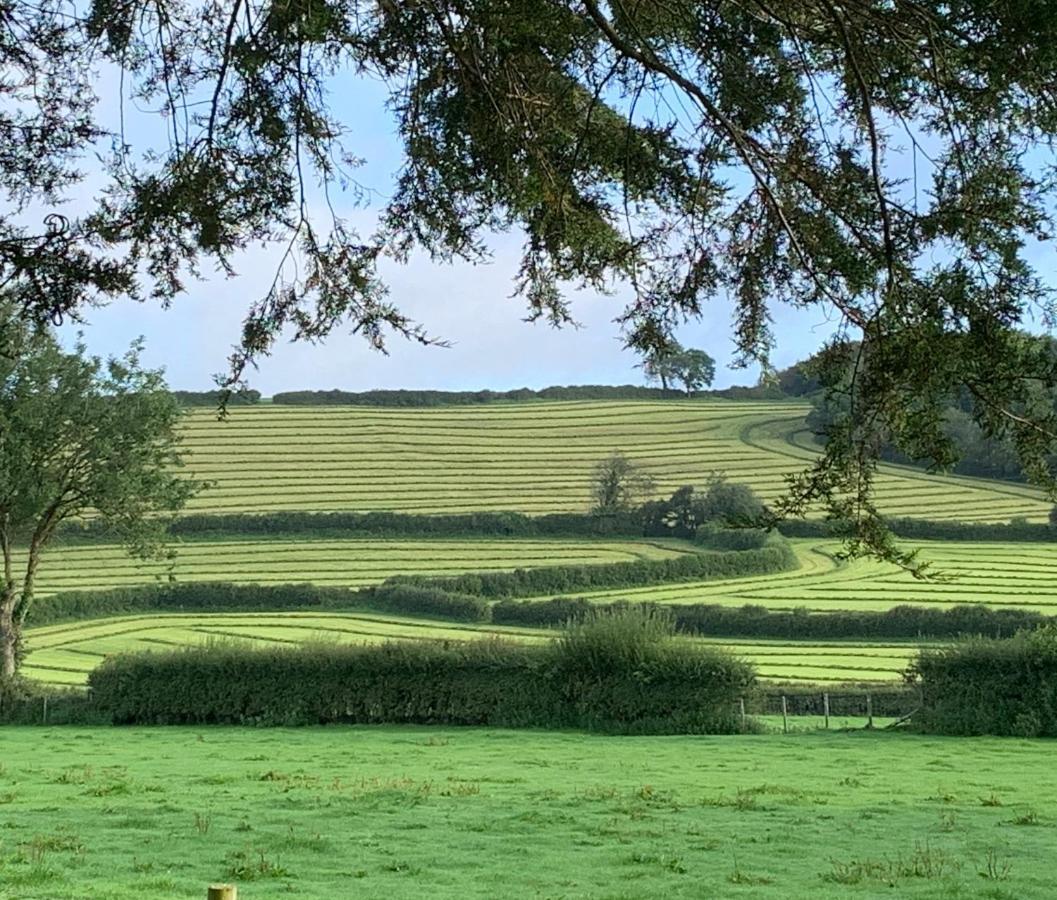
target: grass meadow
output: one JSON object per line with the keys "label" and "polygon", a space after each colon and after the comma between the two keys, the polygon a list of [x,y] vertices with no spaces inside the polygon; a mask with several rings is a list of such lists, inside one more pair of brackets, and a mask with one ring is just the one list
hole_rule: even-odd
{"label": "grass meadow", "polygon": [[0,897],[24,900],[167,897],[202,898],[210,881],[237,881],[244,900],[288,897],[537,897],[560,898],[751,897],[777,900],[892,897],[1027,900],[1053,897],[1052,853],[1057,837],[1057,769],[1052,764],[1052,746],[1044,741],[929,738],[881,732],[715,737],[617,738],[576,733],[409,728],[247,729],[99,729],[5,728],[0,786]]}

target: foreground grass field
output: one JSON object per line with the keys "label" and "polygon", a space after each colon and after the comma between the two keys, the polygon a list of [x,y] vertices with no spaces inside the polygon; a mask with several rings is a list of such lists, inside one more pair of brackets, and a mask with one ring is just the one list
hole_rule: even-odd
{"label": "foreground grass field", "polygon": [[[589,504],[589,483],[594,464],[617,450],[642,464],[656,478],[659,492],[669,492],[684,484],[702,484],[712,471],[751,485],[768,500],[783,491],[785,474],[803,469],[815,455],[801,432],[808,407],[803,404],[699,400],[654,402],[576,401],[417,409],[353,407],[233,407],[228,422],[217,422],[211,410],[190,412],[184,428],[191,472],[215,484],[190,505],[195,511],[248,512],[275,510],[386,510],[428,513],[482,510],[513,510],[529,513],[585,510]],[[878,482],[879,506],[888,514],[971,521],[1005,521],[1015,515],[1043,522],[1050,508],[1039,491],[1009,483],[938,475],[887,465]]]}
{"label": "foreground grass field", "polygon": [[887,733],[813,734],[789,736],[618,738],[570,733],[388,728],[269,730],[6,728],[0,783],[0,897],[24,900],[167,897],[201,898],[209,881],[235,880],[246,900],[355,897],[752,898],[1052,898],[1052,855],[1057,825],[1057,773],[1048,742],[992,739],[932,739]]}
{"label": "foreground grass field", "polygon": [[[55,684],[84,685],[89,672],[109,654],[195,645],[212,640],[236,640],[259,644],[296,644],[316,640],[358,643],[391,640],[464,640],[493,634],[518,640],[535,641],[550,638],[551,632],[490,626],[481,627],[366,614],[236,613],[205,615],[150,614],[29,629],[26,640],[29,653],[22,671],[28,677]],[[754,662],[761,677],[772,680],[817,682],[890,681],[898,679],[919,646],[912,643],[743,641],[712,641]]]}

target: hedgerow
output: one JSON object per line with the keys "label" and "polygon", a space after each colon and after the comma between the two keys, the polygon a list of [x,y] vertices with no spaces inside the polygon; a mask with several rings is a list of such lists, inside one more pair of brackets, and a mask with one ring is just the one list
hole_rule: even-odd
{"label": "hedgerow", "polygon": [[[89,683],[93,707],[115,724],[217,724],[304,725],[328,723],[482,725],[504,727],[580,728],[623,733],[723,733],[737,731],[736,699],[751,692],[755,680],[752,666],[721,651],[697,646],[668,635],[638,633],[639,613],[622,613],[614,623],[604,616],[583,624],[571,645],[527,646],[502,641],[394,643],[371,646],[316,644],[295,649],[228,645],[112,656],[91,673]],[[600,652],[585,658],[576,650],[586,639]],[[608,641],[619,644],[610,654],[603,650]]]}
{"label": "hedgerow", "polygon": [[922,651],[911,669],[911,675],[920,685],[922,709],[914,717],[915,726],[926,732],[955,735],[1008,735],[1026,737],[1057,737],[1057,625],[1033,631],[1025,631],[1006,639],[975,638],[949,647]]}
{"label": "hedgerow", "polygon": [[768,545],[755,549],[732,551],[705,551],[662,560],[642,560],[586,566],[554,566],[508,572],[471,573],[449,576],[397,575],[385,580],[386,585],[405,584],[494,599],[531,596],[570,591],[623,588],[666,583],[768,574],[796,568],[799,564],[793,549],[781,538],[772,538]]}
{"label": "hedgerow", "polygon": [[[980,604],[965,603],[943,609],[912,605],[900,605],[884,611],[868,610],[845,610],[814,612],[805,609],[775,610],[755,605],[725,606],[714,604],[680,604],[668,606],[680,632],[701,636],[788,639],[792,640],[827,639],[949,639],[967,635],[1010,636],[1021,630],[1034,628],[1057,619],[1026,609],[996,609]],[[586,615],[593,609],[637,605],[617,600],[607,604],[598,604],[582,598],[556,598],[551,600],[503,600],[492,605],[491,620],[496,624],[532,627],[556,627],[571,619]]]}

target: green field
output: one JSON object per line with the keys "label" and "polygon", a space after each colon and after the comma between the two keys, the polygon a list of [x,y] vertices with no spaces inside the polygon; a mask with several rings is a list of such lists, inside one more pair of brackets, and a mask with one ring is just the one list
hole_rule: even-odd
{"label": "green field", "polygon": [[597,592],[583,595],[601,601],[617,598],[666,603],[714,603],[728,605],[754,604],[774,609],[805,608],[818,611],[849,610],[884,610],[903,603],[939,607],[968,602],[1033,609],[1048,614],[1057,614],[1057,548],[1045,543],[905,542],[920,550],[920,559],[931,563],[930,578],[920,579],[896,566],[868,559],[843,561],[836,558],[842,546],[837,542],[798,540],[793,542],[802,566],[796,570],[764,576]]}
{"label": "green field", "polygon": [[6,728],[0,782],[0,897],[16,900],[135,900],[166,897],[202,898],[210,881],[237,881],[244,900],[277,900],[282,897],[619,898],[989,898],[997,900],[1046,900],[1053,897],[1052,854],[1057,824],[1057,774],[1050,742],[1009,739],[935,739],[885,733],[643,738],[543,732],[408,728],[248,729],[100,728]]}
{"label": "green field", "polygon": [[[500,571],[554,565],[587,565],[672,557],[695,550],[690,543],[676,540],[503,539],[491,540],[414,540],[315,538],[299,535],[288,538],[201,540],[186,541],[175,545],[178,556],[171,573],[181,582],[223,581],[244,584],[308,583],[357,587],[378,583],[394,574],[449,575],[472,571]],[[38,594],[42,596],[70,590],[87,590],[152,583],[167,576],[171,564],[146,562],[130,558],[119,545],[73,543],[50,549],[39,580]]]}
{"label": "green field", "polygon": [[[217,422],[211,410],[190,412],[184,428],[190,472],[215,484],[190,505],[197,512],[254,512],[274,510],[386,510],[424,513],[511,509],[526,513],[587,510],[591,472],[597,461],[619,450],[653,474],[662,493],[686,484],[702,485],[711,472],[724,473],[730,480],[749,483],[767,500],[780,495],[786,474],[805,468],[814,454],[804,447],[803,420],[808,408],[804,404],[709,400],[652,402],[579,401],[404,409],[357,407],[233,407],[228,422]],[[887,514],[973,521],[1004,521],[1017,515],[1043,521],[1051,508],[1034,489],[1003,482],[935,475],[908,468],[886,466],[878,483],[880,506]]]}
{"label": "green field", "polygon": [[[550,632],[530,629],[464,625],[373,614],[339,613],[267,613],[185,614],[158,613],[42,627],[28,630],[26,636],[29,653],[23,669],[25,676],[56,684],[83,685],[90,670],[108,655],[129,651],[142,651],[201,644],[213,640],[235,640],[261,644],[295,644],[315,640],[359,643],[392,640],[466,640],[495,634],[518,640],[538,641],[550,637]],[[754,662],[762,678],[794,682],[890,681],[898,678],[919,646],[911,643],[752,641],[713,641]]]}

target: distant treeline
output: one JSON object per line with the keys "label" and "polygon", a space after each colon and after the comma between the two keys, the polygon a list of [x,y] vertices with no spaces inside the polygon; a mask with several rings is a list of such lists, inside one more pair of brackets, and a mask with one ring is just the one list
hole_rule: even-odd
{"label": "distant treeline", "polygon": [[[631,385],[569,385],[535,389],[523,388],[504,391],[480,390],[475,391],[397,390],[380,389],[357,392],[339,390],[293,391],[276,393],[272,398],[273,403],[283,405],[347,405],[401,407],[424,407],[454,405],[478,405],[499,402],[522,402],[536,400],[652,400],[687,399],[687,395],[679,390]],[[779,387],[734,387],[721,390],[696,392],[692,398],[761,399],[780,399],[786,396]]]}
{"label": "distant treeline", "polygon": [[[487,512],[433,515],[392,512],[319,512],[282,511],[256,514],[189,514],[176,519],[168,529],[173,536],[250,535],[343,534],[370,537],[425,537],[438,539],[452,537],[663,537],[670,532],[648,526],[639,510],[604,516],[584,513],[556,513],[534,516],[513,512]],[[894,534],[904,539],[1005,542],[1057,542],[1057,526],[1019,521],[1008,523],[976,523],[908,518],[893,518],[886,521]],[[837,539],[846,536],[839,526],[823,520],[788,520],[778,525],[776,530],[787,537]],[[698,543],[718,549],[741,549],[759,540],[755,537],[741,538],[739,533],[758,534],[756,529],[732,529],[719,532],[706,530]],[[60,536],[66,539],[106,540],[110,537],[100,521],[64,524]]]}
{"label": "distant treeline", "polygon": [[[221,400],[222,392],[217,390],[207,391],[188,391],[176,390],[171,392],[179,404],[186,407],[208,406],[217,407]],[[255,389],[230,393],[227,401],[228,405],[241,405],[258,403],[261,399],[261,393]]]}

